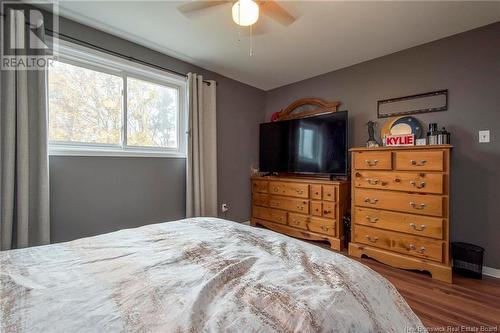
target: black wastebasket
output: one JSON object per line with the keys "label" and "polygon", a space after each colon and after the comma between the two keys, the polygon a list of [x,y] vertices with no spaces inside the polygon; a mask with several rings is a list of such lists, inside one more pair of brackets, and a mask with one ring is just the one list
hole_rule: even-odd
{"label": "black wastebasket", "polygon": [[484,248],[476,245],[460,242],[453,242],[452,245],[453,271],[465,276],[478,279],[482,279],[482,270],[483,264]]}

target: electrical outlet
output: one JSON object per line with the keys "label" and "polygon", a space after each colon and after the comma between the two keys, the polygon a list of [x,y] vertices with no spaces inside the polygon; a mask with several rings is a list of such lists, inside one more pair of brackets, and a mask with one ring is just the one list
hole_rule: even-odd
{"label": "electrical outlet", "polygon": [[221,205],[221,209],[223,213],[227,212],[229,209],[229,207],[227,203],[224,203]]}
{"label": "electrical outlet", "polygon": [[479,133],[479,143],[489,143],[490,141],[490,130],[480,130]]}

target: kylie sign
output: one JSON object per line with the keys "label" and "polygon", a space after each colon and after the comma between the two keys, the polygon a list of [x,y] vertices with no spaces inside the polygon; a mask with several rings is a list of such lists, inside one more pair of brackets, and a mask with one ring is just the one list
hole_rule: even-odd
{"label": "kylie sign", "polygon": [[414,134],[409,134],[405,135],[390,135],[385,137],[385,145],[388,146],[413,146],[415,143]]}

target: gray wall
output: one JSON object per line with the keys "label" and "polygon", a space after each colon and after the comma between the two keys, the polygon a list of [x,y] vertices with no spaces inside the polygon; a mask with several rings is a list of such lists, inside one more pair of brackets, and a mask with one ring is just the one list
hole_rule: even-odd
{"label": "gray wall", "polygon": [[50,156],[51,198],[51,237],[53,242],[71,240],[76,238],[109,232],[116,230],[135,227],[150,223],[183,218],[185,214],[185,159],[174,158],[82,157]]}
{"label": "gray wall", "polygon": [[[51,211],[51,242],[59,242],[145,224],[182,218],[185,213],[184,185],[185,173],[185,160],[162,158],[88,157],[50,156]],[[231,208],[225,217],[238,221],[247,221],[250,215],[250,194],[249,187],[250,167],[258,163],[258,124],[264,120],[264,110],[265,92],[258,89],[124,40],[66,19],[60,18],[60,31],[65,34],[136,58],[184,73],[191,71],[203,74],[206,79],[212,79],[218,82],[217,90],[218,192],[219,207],[221,202],[227,202]]]}
{"label": "gray wall", "polygon": [[[449,89],[449,111],[416,115],[426,125],[434,121],[451,131],[453,143],[451,189],[451,240],[456,241],[465,241],[483,246],[486,250],[485,265],[500,268],[500,81],[500,23],[491,25],[386,56],[269,91],[266,97],[266,120],[274,112],[286,106],[295,99],[303,97],[318,97],[328,100],[337,100],[343,102],[340,109],[349,110],[350,132],[350,146],[363,146],[367,138],[367,129],[365,125],[368,120],[376,120],[381,127],[384,119],[377,120],[376,109],[377,100],[408,95],[442,89]],[[478,144],[478,130],[491,129],[492,142],[488,144]]]}

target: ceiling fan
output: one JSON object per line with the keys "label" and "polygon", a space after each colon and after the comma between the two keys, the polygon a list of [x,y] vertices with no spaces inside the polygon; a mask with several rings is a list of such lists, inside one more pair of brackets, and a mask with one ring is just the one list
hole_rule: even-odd
{"label": "ceiling fan", "polygon": [[239,0],[237,1],[225,0],[220,1],[216,0],[195,0],[177,7],[179,11],[185,14],[206,9],[212,7],[229,3],[232,3],[232,18],[235,23],[241,26],[251,26],[257,22],[260,14],[266,15],[281,24],[287,26],[291,24],[295,21],[295,17],[294,17],[274,0]]}

